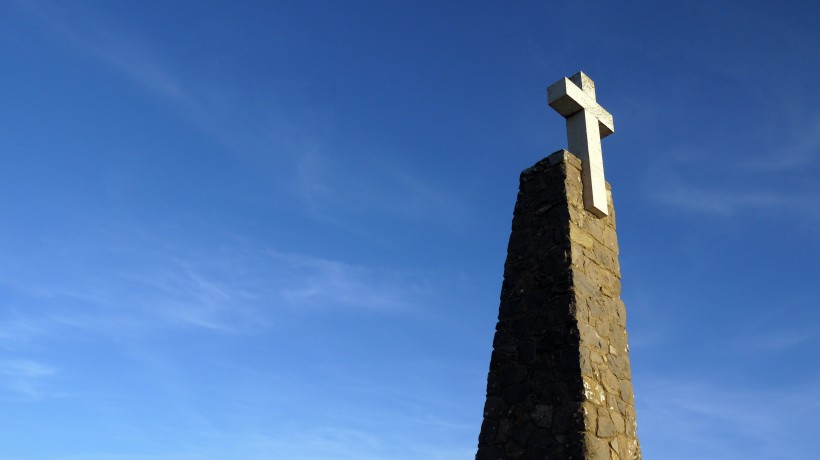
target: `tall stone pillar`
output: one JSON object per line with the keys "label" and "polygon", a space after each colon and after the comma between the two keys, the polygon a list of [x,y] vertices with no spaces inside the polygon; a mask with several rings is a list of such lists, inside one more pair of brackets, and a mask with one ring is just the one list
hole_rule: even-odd
{"label": "tall stone pillar", "polygon": [[620,276],[615,220],[610,188],[607,183],[608,216],[599,218],[583,208],[581,160],[562,149],[522,172],[505,267],[498,318],[488,379],[487,395],[476,460],[581,460],[636,460],[641,458],[636,431],[636,418],[625,325],[625,307],[620,298]]}

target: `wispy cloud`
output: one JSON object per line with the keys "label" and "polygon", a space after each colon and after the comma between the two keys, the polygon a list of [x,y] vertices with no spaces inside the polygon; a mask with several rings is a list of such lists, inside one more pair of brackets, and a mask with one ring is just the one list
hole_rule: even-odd
{"label": "wispy cloud", "polygon": [[325,311],[395,312],[410,309],[427,295],[424,276],[383,267],[368,267],[316,256],[279,252],[241,240],[224,241],[217,249],[183,242],[183,238],[139,235],[127,230],[90,232],[78,238],[54,238],[39,254],[9,255],[0,259],[0,265],[6,274],[2,284],[15,295],[15,304],[8,309],[8,319],[19,326],[0,328],[0,337],[22,341],[25,335],[53,334],[54,328],[91,330],[106,334],[127,331],[135,333],[163,328],[185,327],[229,333],[265,328],[297,311],[320,315]]}
{"label": "wispy cloud", "polygon": [[0,323],[0,347],[9,350],[14,350],[20,347],[24,347],[27,342],[36,337],[44,335],[47,331],[40,322],[32,319],[20,312],[11,310],[7,312]]}
{"label": "wispy cloud", "polygon": [[693,137],[684,144],[671,145],[652,162],[646,172],[643,190],[650,200],[672,208],[718,217],[730,217],[766,214],[771,215],[798,214],[815,218],[819,215],[820,191],[813,176],[820,165],[820,114],[815,107],[806,106],[804,99],[779,106],[783,114],[768,120],[772,128],[764,135],[752,136],[753,142],[742,137],[743,133],[736,133],[737,138],[723,136],[706,140]]}
{"label": "wispy cloud", "polygon": [[401,222],[432,223],[438,226],[451,227],[464,219],[467,207],[463,199],[449,187],[424,180],[386,159],[382,159],[369,164],[351,160],[347,161],[327,155],[320,146],[316,145],[302,155],[298,162],[298,173],[292,186],[305,208],[309,209],[313,217],[319,220],[349,227],[351,222],[359,221],[363,218],[368,222],[385,217]]}
{"label": "wispy cloud", "polygon": [[301,255],[271,253],[275,259],[282,261],[299,275],[294,276],[282,287],[280,292],[287,301],[297,305],[308,307],[317,307],[336,305],[352,308],[383,312],[406,308],[412,306],[412,301],[422,289],[418,284],[414,288],[414,283],[406,284],[407,280],[397,273],[352,265],[343,262]]}
{"label": "wispy cloud", "polygon": [[816,168],[820,159],[820,116],[817,121],[805,127],[805,129],[797,133],[790,143],[767,154],[752,157],[736,166],[741,172],[758,173],[787,172],[810,168]]}
{"label": "wispy cloud", "polygon": [[810,347],[812,341],[820,341],[820,313],[816,312],[811,301],[800,303],[793,300],[798,305],[772,307],[764,309],[749,309],[744,317],[737,320],[733,328],[721,341],[720,348],[731,351],[737,355],[752,355],[759,356],[763,353],[791,353],[795,347]]}
{"label": "wispy cloud", "polygon": [[121,24],[115,25],[90,9],[71,4],[42,1],[19,2],[21,7],[39,19],[65,42],[101,60],[108,65],[150,92],[169,98],[182,100],[189,97],[181,82],[172,75],[143,42],[134,35],[124,32]]}
{"label": "wispy cloud", "polygon": [[[452,460],[461,459],[476,454],[472,448],[460,445],[456,442],[443,440],[436,442],[426,441],[420,436],[400,435],[392,430],[390,434],[386,435],[380,429],[378,434],[365,430],[325,425],[273,434],[263,433],[248,437],[248,448],[259,453],[259,457],[251,455],[248,458],[264,458],[274,453],[285,458],[292,458],[318,460],[381,460],[387,458],[398,460],[408,460],[421,458],[433,460]],[[412,429],[406,433],[418,433],[421,428],[417,426]]]}
{"label": "wispy cloud", "polygon": [[16,359],[12,360],[0,361],[0,387],[4,388],[18,398],[22,398],[26,400],[39,400],[55,396],[55,394],[48,391],[46,384],[47,379],[53,376],[58,372],[57,368],[36,361],[25,359]]}
{"label": "wispy cloud", "polygon": [[684,151],[703,151],[708,149],[692,147],[667,152],[650,170],[644,187],[651,200],[669,207],[719,217],[729,217],[743,215],[798,213],[813,217],[817,216],[817,206],[820,202],[820,190],[813,186],[813,180],[799,180],[802,173],[810,169],[820,157],[820,122],[811,132],[791,142],[776,152],[740,158],[732,157],[727,159],[715,154],[707,155],[709,161],[687,155]]}
{"label": "wispy cloud", "polygon": [[281,157],[287,157],[288,153],[278,141],[270,138],[271,131],[277,132],[287,130],[287,120],[270,114],[270,108],[260,112],[256,98],[238,100],[238,88],[214,82],[214,78],[201,72],[193,73],[185,59],[172,59],[162,52],[163,47],[152,41],[144,31],[133,28],[89,4],[73,4],[43,0],[17,2],[19,9],[26,12],[42,25],[43,29],[71,52],[98,62],[115,78],[119,77],[129,82],[170,109],[170,113],[193,126],[232,155],[249,160],[273,161],[281,170]]}
{"label": "wispy cloud", "polygon": [[[645,456],[650,457],[653,452],[666,452],[665,457],[671,460],[697,458],[719,458],[728,460],[741,459],[736,452],[743,452],[742,459],[780,459],[807,458],[812,455],[805,443],[800,441],[820,429],[820,420],[815,416],[820,406],[820,395],[816,381],[803,384],[784,383],[776,388],[762,388],[738,383],[718,385],[704,381],[682,381],[636,376],[636,382],[644,382],[637,387],[639,436],[642,436]],[[748,451],[734,447],[754,443],[757,456],[749,458]],[[673,451],[675,456],[668,456]]]}
{"label": "wispy cloud", "polygon": [[722,216],[730,216],[750,211],[776,209],[798,198],[787,194],[773,191],[739,190],[732,190],[704,187],[700,185],[668,182],[653,195],[654,199],[666,205],[691,211]]}
{"label": "wispy cloud", "polygon": [[245,460],[266,460],[272,458],[315,460],[382,460],[387,458],[395,460],[415,460],[421,458],[432,460],[460,460],[475,454],[473,447],[464,447],[453,441],[427,442],[420,440],[417,432],[411,431],[401,437],[391,436],[387,437],[361,430],[320,424],[316,426],[294,427],[269,432],[262,430],[236,433],[212,432],[203,438],[201,445],[186,447],[170,446],[165,449],[155,449],[154,453],[131,454],[125,453],[92,452],[56,457],[60,460],[210,460],[229,458]]}
{"label": "wispy cloud", "polygon": [[[20,2],[20,7],[34,17],[64,44],[96,60],[151,95],[166,103],[182,119],[198,127],[203,134],[215,140],[240,160],[247,162],[270,183],[277,184],[272,192],[288,194],[287,200],[299,204],[293,208],[316,220],[356,232],[363,231],[357,223],[363,215],[387,217],[401,221],[435,221],[437,225],[457,223],[465,208],[452,191],[423,180],[389,161],[389,155],[369,164],[357,163],[323,142],[323,112],[333,113],[332,107],[311,107],[307,104],[284,108],[274,97],[262,104],[257,95],[242,95],[241,88],[209,81],[208,75],[198,74],[194,82],[184,62],[172,62],[149,38],[87,5],[79,6],[47,1]],[[281,81],[280,91],[293,90]]]}

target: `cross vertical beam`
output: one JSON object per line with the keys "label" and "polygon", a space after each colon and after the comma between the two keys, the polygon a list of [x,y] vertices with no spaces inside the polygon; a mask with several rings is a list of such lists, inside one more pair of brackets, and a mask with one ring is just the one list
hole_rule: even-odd
{"label": "cross vertical beam", "polygon": [[613,116],[597,103],[594,82],[581,71],[569,78],[563,78],[548,88],[548,104],[566,118],[568,150],[582,160],[583,197],[585,209],[599,217],[608,216],[606,189],[601,144],[601,139],[614,132]]}

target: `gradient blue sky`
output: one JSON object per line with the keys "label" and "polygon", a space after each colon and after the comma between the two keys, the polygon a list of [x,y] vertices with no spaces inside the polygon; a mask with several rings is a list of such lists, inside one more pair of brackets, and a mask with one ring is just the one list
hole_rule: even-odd
{"label": "gradient blue sky", "polygon": [[457,460],[475,456],[504,261],[519,171],[566,144],[563,119],[545,104],[546,86],[583,68],[597,83],[599,101],[615,117],[616,133],[603,142],[606,169],[616,203],[640,437],[646,459],[814,459],[820,424],[820,122],[820,4],[813,2],[541,2],[462,1],[249,2],[3,1],[0,15],[0,458],[12,460],[259,460]]}

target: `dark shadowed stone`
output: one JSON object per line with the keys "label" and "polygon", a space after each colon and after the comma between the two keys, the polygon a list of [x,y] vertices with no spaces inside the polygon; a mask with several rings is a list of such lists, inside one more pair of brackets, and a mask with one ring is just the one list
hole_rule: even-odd
{"label": "dark shadowed stone", "polygon": [[527,382],[510,386],[502,390],[501,394],[503,398],[508,404],[513,405],[521,402],[525,400],[528,395],[530,391],[530,386]]}
{"label": "dark shadowed stone", "polygon": [[508,369],[499,373],[500,377],[499,382],[503,387],[508,388],[526,381],[528,376],[527,371],[527,367],[519,365]]}
{"label": "dark shadowed stone", "polygon": [[487,445],[487,447],[480,449],[476,456],[476,460],[501,460],[505,459],[504,449],[502,445]]}
{"label": "dark shadowed stone", "polygon": [[525,449],[520,446],[514,442],[507,442],[505,446],[506,459],[511,460],[517,460],[522,459],[525,453]]}
{"label": "dark shadowed stone", "polygon": [[508,411],[509,407],[502,397],[492,396],[487,398],[485,405],[484,416],[485,418],[498,419]]}
{"label": "dark shadowed stone", "polygon": [[496,432],[496,437],[495,441],[502,444],[506,443],[510,438],[512,430],[512,422],[507,418],[502,419],[498,425]]}
{"label": "dark shadowed stone", "polygon": [[541,428],[550,428],[552,424],[553,409],[552,406],[546,405],[536,405],[535,408],[531,414],[532,421],[536,424],[535,425]]}
{"label": "dark shadowed stone", "polygon": [[[531,342],[522,342],[518,344],[517,352],[518,354],[518,362],[522,364],[528,364],[532,363],[535,359],[536,355],[536,351],[535,344]],[[526,366],[524,369],[527,370]]]}
{"label": "dark shadowed stone", "polygon": [[525,446],[528,445],[531,437],[536,430],[536,427],[531,424],[528,423],[518,426],[513,429],[513,438],[515,442],[519,445]]}
{"label": "dark shadowed stone", "polygon": [[497,437],[496,435],[498,426],[498,422],[494,419],[490,418],[485,418],[482,424],[481,431],[479,437],[479,442],[487,444],[494,442]]}

